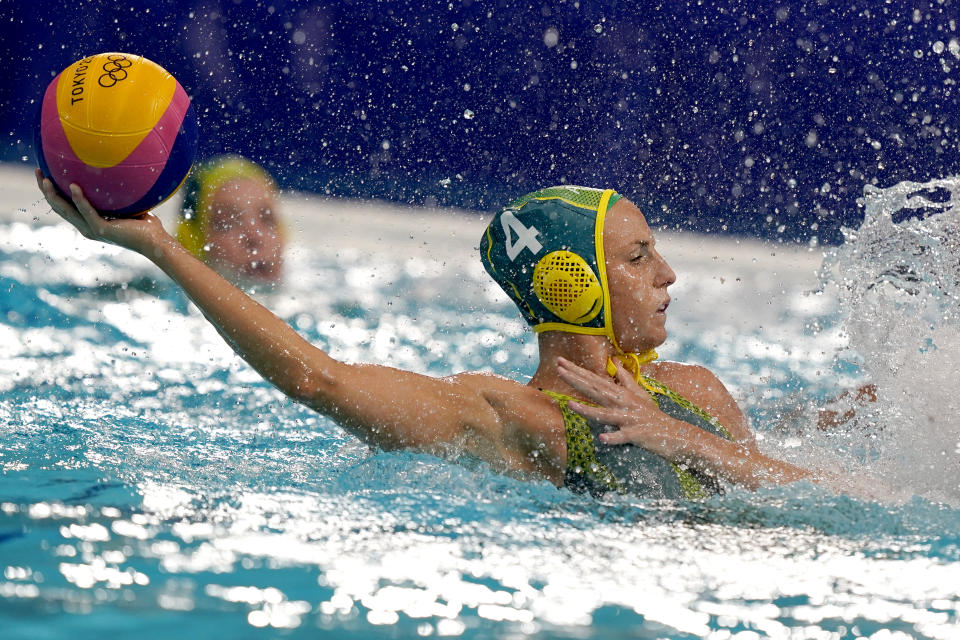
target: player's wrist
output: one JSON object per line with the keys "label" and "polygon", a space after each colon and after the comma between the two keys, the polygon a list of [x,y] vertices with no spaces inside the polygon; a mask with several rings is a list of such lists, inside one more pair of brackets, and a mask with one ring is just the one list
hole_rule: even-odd
{"label": "player's wrist", "polygon": [[136,252],[141,254],[155,263],[159,264],[170,260],[178,249],[186,253],[185,249],[168,233],[158,224],[157,227],[152,229],[134,242],[129,248]]}

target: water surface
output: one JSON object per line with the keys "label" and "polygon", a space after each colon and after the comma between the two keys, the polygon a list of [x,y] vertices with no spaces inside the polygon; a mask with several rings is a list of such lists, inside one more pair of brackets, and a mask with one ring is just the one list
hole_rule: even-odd
{"label": "water surface", "polygon": [[[767,453],[869,479],[869,498],[851,481],[849,495],[805,483],[751,493],[735,489],[705,502],[657,502],[617,496],[599,501],[542,483],[502,476],[475,462],[369,449],[326,419],[285,399],[238,359],[175,287],[142,258],[84,241],[70,229],[6,221],[0,227],[0,617],[7,637],[39,638],[110,633],[146,638],[217,633],[226,637],[368,637],[843,638],[860,636],[954,638],[960,621],[960,523],[956,419],[936,385],[954,367],[952,298],[956,284],[938,263],[910,267],[928,289],[908,295],[894,277],[908,241],[931,233],[891,218],[877,234],[889,240],[886,249],[864,256],[863,232],[829,257],[821,285],[811,286],[809,275],[744,266],[738,283],[721,282],[709,267],[679,264],[664,357],[705,363],[724,380],[749,412]],[[312,342],[349,361],[375,361],[436,375],[483,367],[523,381],[535,369],[536,343],[470,255],[456,268],[433,258],[389,250],[373,253],[296,251],[285,288],[258,296]],[[883,401],[846,427],[827,434],[814,428],[816,406],[869,379],[918,401]],[[850,321],[851,310],[872,321],[884,337]],[[920,314],[926,324],[905,334],[894,329]],[[920,407],[941,418],[934,429],[920,419]],[[719,256],[735,246],[722,239],[712,245]]]}

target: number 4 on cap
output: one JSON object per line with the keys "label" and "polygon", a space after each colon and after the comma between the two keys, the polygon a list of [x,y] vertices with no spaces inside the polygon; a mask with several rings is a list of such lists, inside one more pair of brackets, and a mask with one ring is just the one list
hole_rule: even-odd
{"label": "number 4 on cap", "polygon": [[[535,255],[541,251],[543,247],[537,239],[539,232],[534,226],[526,227],[515,217],[512,211],[504,211],[501,216],[501,223],[504,231],[507,257],[513,262],[519,254],[524,248],[528,249]],[[512,241],[511,230],[516,236],[516,240]]]}

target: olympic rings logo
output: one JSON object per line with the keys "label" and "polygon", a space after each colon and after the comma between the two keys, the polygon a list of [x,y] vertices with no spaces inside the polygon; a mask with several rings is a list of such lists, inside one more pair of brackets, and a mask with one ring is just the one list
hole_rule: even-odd
{"label": "olympic rings logo", "polygon": [[104,73],[99,76],[98,80],[98,84],[106,89],[129,77],[126,68],[132,67],[132,62],[123,55],[119,54],[112,54],[107,57],[108,61],[102,65]]}

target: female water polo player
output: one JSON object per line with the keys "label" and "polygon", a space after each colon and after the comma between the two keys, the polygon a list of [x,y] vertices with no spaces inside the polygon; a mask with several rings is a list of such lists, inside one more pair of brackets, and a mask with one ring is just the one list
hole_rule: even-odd
{"label": "female water polo player", "polygon": [[175,237],[187,249],[233,283],[245,286],[278,284],[282,276],[284,244],[277,211],[278,191],[275,182],[265,169],[238,155],[227,155],[214,158],[194,168],[184,184],[184,196]]}
{"label": "female water polo player", "polygon": [[648,497],[697,498],[720,490],[719,479],[750,488],[814,477],[811,472],[766,456],[758,450],[744,416],[720,381],[702,366],[657,361],[653,349],[664,342],[668,292],[676,276],[655,248],[654,238],[639,208],[612,191],[561,186],[528,194],[498,212],[483,235],[480,254],[487,269],[511,297],[539,336],[540,366],[528,385],[487,373],[467,372],[440,379],[379,365],[342,363],[307,342],[283,321],[225,280],[169,235],[154,216],[117,220],[103,220],[75,184],[71,186],[71,204],[37,171],[38,184],[52,208],[88,238],[116,244],[142,254],[177,282],[238,354],[286,395],[327,415],[368,443],[387,449],[406,448],[442,455],[468,453],[483,459],[499,471],[548,479],[556,485],[597,494],[612,490]]}

